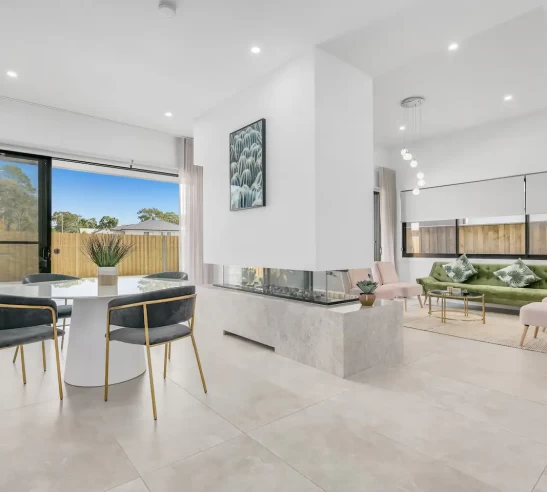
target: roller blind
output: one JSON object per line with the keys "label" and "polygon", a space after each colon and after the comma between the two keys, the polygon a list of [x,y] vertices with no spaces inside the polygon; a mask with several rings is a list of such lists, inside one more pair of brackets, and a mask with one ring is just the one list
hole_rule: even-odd
{"label": "roller blind", "polygon": [[547,173],[539,173],[541,174],[526,175],[526,214],[543,214],[547,213]]}
{"label": "roller blind", "polygon": [[403,222],[416,222],[434,220],[445,220],[478,217],[492,217],[524,215],[524,176],[517,176],[463,184],[445,186],[434,188],[422,189],[420,195],[413,195],[411,191],[401,192],[401,216]]}

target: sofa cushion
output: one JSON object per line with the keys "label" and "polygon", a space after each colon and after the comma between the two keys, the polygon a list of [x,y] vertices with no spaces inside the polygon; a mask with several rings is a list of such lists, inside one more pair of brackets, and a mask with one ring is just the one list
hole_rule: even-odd
{"label": "sofa cushion", "polygon": [[390,262],[376,262],[377,269],[380,276],[382,284],[388,284],[395,283],[399,282],[399,278],[396,271],[394,264]]}
{"label": "sofa cushion", "polygon": [[477,270],[473,266],[468,259],[465,254],[457,259],[453,262],[442,265],[447,274],[453,282],[463,283],[468,280],[472,276],[477,274]]}
{"label": "sofa cushion", "polygon": [[540,281],[542,279],[536,275],[525,265],[523,261],[519,258],[516,262],[502,269],[495,271],[494,275],[504,282],[508,287],[515,288],[523,288],[533,283]]}

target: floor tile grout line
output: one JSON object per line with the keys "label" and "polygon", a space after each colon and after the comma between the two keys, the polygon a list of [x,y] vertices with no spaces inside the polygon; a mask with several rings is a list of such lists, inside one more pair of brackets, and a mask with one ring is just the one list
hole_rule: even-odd
{"label": "floor tile grout line", "polygon": [[243,433],[246,434],[264,426],[277,421],[278,420],[285,418],[309,407],[322,402],[328,399],[340,395],[351,388],[344,388],[340,391],[326,397],[318,401],[297,410],[286,415],[280,417],[270,422],[265,423],[246,431],[230,421],[211,407],[206,403],[198,398],[185,388],[174,380],[168,374],[167,377],[169,379],[187,393],[212,411],[228,423]]}
{"label": "floor tile grout line", "polygon": [[[498,389],[491,388],[475,383],[467,381],[444,375],[435,374],[420,368],[410,368],[411,370],[426,372],[435,376],[444,378],[460,383],[467,384],[474,387],[490,391],[510,397],[516,399],[538,404],[547,407],[547,402],[538,401],[504,392]],[[421,360],[414,361],[408,364],[400,366],[407,368],[412,364],[416,362],[420,362]],[[434,355],[438,355],[438,352],[428,354],[425,358]]]}
{"label": "floor tile grout line", "polygon": [[150,475],[181,462],[198,455],[209,451],[217,447],[227,443],[238,438],[245,436],[246,435],[242,433],[237,435],[204,449],[202,449],[182,458],[177,459],[171,462],[161,466],[153,470],[148,471],[143,475],[138,472],[141,479],[146,484],[144,477],[144,475]]}
{"label": "floor tile grout line", "polygon": [[[447,408],[431,402],[419,395],[415,395],[401,391],[383,387],[378,385],[371,381],[367,381],[367,384],[370,384],[376,388],[394,393],[416,398],[430,406],[443,411],[460,416],[478,423],[492,427],[498,430],[502,430],[516,437],[547,447],[547,443],[518,433],[498,424],[494,424],[490,421],[481,420],[463,413],[458,412],[455,410]],[[493,391],[512,398],[519,400],[520,398],[505,393],[474,385],[470,383],[463,382],[465,384],[490,391]],[[460,383],[463,381],[461,381],[446,377],[446,379]],[[546,406],[538,402],[522,399],[531,403],[537,403],[541,405]],[[421,370],[421,371],[434,376],[436,375],[427,371]]]}
{"label": "floor tile grout line", "polygon": [[543,475],[544,475],[547,468],[547,464],[546,466],[543,470],[538,479],[534,485],[530,492],[534,492]]}
{"label": "floor tile grout line", "polygon": [[286,415],[280,417],[270,422],[265,423],[247,431],[242,431],[247,435],[251,432],[253,432],[261,428],[279,421],[294,415],[302,411],[324,402],[328,400],[336,397],[350,390],[350,388],[345,388],[340,391],[334,394],[326,397],[318,401],[297,410]]}
{"label": "floor tile grout line", "polygon": [[279,456],[273,451],[268,448],[261,443],[250,435],[246,435],[250,438],[264,449],[280,460],[283,463],[292,469],[301,476],[319,488],[319,490],[325,492],[325,489],[324,489],[318,484],[309,477],[284,460],[284,459]]}

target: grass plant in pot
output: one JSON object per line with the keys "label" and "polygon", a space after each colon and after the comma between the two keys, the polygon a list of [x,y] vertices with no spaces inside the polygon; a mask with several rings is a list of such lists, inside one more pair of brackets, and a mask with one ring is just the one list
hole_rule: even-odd
{"label": "grass plant in pot", "polygon": [[373,282],[369,273],[369,280],[360,281],[356,283],[357,287],[361,290],[361,294],[359,295],[359,299],[363,307],[364,306],[370,307],[374,304],[376,297],[374,292],[378,286],[377,282]]}
{"label": "grass plant in pot", "polygon": [[123,236],[119,235],[105,234],[93,234],[84,239],[84,242],[81,250],[84,255],[97,265],[98,269],[98,284],[102,286],[112,285],[116,285],[118,274],[117,265],[126,257],[131,253],[132,245],[125,242]]}

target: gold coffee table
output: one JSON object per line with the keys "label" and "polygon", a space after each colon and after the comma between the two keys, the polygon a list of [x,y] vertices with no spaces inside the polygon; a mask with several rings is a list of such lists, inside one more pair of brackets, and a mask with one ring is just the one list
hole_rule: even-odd
{"label": "gold coffee table", "polygon": [[[445,324],[447,320],[468,321],[477,321],[482,320],[482,323],[485,324],[486,311],[485,310],[485,299],[484,294],[473,292],[468,292],[464,294],[455,295],[445,290],[430,290],[427,294],[429,297],[429,315],[437,313],[441,313],[441,322]],[[447,309],[446,304],[447,299],[454,300],[463,300],[463,309]],[[469,300],[483,303],[482,304],[482,313],[470,312],[469,309]],[[436,297],[441,300],[441,310],[432,310],[431,297]],[[463,318],[453,318],[447,317],[447,313],[463,313],[464,317]]]}

